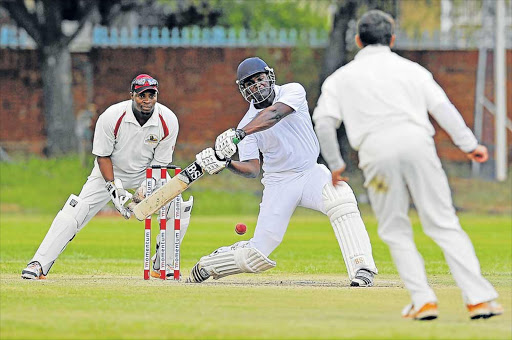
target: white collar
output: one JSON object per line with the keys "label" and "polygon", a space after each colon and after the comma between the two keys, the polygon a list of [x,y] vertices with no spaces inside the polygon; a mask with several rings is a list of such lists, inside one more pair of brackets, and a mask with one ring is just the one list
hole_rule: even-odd
{"label": "white collar", "polygon": [[391,50],[389,46],[383,45],[368,45],[359,51],[354,58],[354,59],[363,58],[367,56],[369,56],[381,53],[391,53]]}
{"label": "white collar", "polygon": [[[125,121],[128,122],[133,123],[140,126],[140,125],[135,116],[132,110],[133,105],[133,101],[129,99],[128,107],[126,110],[127,116],[126,114]],[[151,116],[148,120],[144,125],[143,127],[150,126],[158,126],[158,115],[157,111],[159,111],[157,107],[157,103],[156,102],[154,110]]]}

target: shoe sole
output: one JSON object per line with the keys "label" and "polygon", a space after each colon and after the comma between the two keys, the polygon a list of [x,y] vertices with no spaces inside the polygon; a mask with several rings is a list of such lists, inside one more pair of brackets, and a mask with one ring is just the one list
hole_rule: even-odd
{"label": "shoe sole", "polygon": [[438,318],[438,311],[437,306],[432,305],[434,304],[429,303],[429,304],[424,305],[419,311],[413,314],[411,313],[402,316],[403,318],[416,320],[417,321],[428,321],[433,320]]}
{"label": "shoe sole", "polygon": [[40,280],[46,279],[46,276],[44,275],[40,275],[38,278],[37,275],[33,272],[23,270],[22,273],[21,278],[24,279],[31,280],[35,280],[42,279]]}
{"label": "shoe sole", "polygon": [[350,286],[353,287],[371,287],[374,285],[372,284],[360,285],[359,283],[355,282],[351,282]]}
{"label": "shoe sole", "polygon": [[503,309],[500,307],[497,308],[488,304],[489,303],[483,303],[480,308],[476,308],[474,311],[470,312],[470,319],[473,320],[482,319],[486,319],[503,314]]}

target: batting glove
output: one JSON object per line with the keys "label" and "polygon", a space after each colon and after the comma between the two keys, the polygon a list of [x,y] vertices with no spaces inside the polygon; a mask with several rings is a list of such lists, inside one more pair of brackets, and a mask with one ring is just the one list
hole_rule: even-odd
{"label": "batting glove", "polygon": [[223,170],[226,166],[226,160],[219,160],[215,152],[212,148],[207,148],[200,153],[196,155],[196,162],[202,169],[207,171],[211,175],[218,173]]}
{"label": "batting glove", "polygon": [[246,136],[245,132],[241,129],[234,130],[236,129],[231,128],[221,134],[216,138],[215,149],[218,158],[223,159],[231,158],[237,151],[237,148],[236,144],[242,140]]}
{"label": "batting glove", "polygon": [[123,188],[121,180],[116,179],[113,181],[108,181],[106,184],[106,189],[110,195],[112,201],[115,207],[119,212],[125,219],[129,219],[131,215],[130,211],[124,206],[127,201],[132,198],[132,194],[127,191]]}

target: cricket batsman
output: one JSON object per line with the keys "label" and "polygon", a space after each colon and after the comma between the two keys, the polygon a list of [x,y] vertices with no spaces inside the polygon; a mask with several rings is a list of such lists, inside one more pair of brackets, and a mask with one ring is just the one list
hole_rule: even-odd
{"label": "cricket batsman", "polygon": [[[320,211],[328,216],[339,244],[346,266],[351,286],[364,287],[372,286],[377,269],[373,260],[370,240],[360,215],[355,196],[347,183],[342,182],[335,186],[331,184],[330,173],[326,167],[316,163],[320,152],[319,143],[313,129],[304,87],[297,83],[276,85],[274,71],[261,58],[254,57],[243,60],[238,67],[236,82],[243,97],[249,104],[248,110],[236,129],[229,129],[217,137],[215,147],[206,149],[196,156],[196,162],[210,174],[216,174],[226,168],[241,176],[255,178],[260,174],[260,151],[263,156],[263,179],[264,189],[254,237],[247,241],[238,242],[230,246],[219,248],[209,255],[202,257],[192,270],[188,282],[202,282],[211,276],[215,279],[239,273],[258,273],[273,268],[277,264],[268,257],[282,241],[293,213],[298,206]],[[237,151],[238,146],[239,162],[230,159]]]}

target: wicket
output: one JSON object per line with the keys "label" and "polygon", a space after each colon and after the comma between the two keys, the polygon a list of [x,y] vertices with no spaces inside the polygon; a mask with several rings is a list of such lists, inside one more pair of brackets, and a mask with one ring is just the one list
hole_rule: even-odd
{"label": "wicket", "polygon": [[[181,217],[181,195],[179,195],[170,203],[174,202],[174,246],[173,280],[180,280],[180,239]],[[160,186],[164,185],[167,180],[168,169],[174,170],[174,177],[181,172],[181,168],[173,165],[161,166],[153,165],[146,169],[146,198],[153,192],[156,181],[153,176],[159,172]],[[166,280],[166,250],[167,212],[169,205],[163,205],[159,212],[160,238],[159,254],[160,256],[160,279]],[[150,215],[145,220],[144,249],[144,279],[148,281],[150,277],[151,255],[151,236],[152,216]]]}

